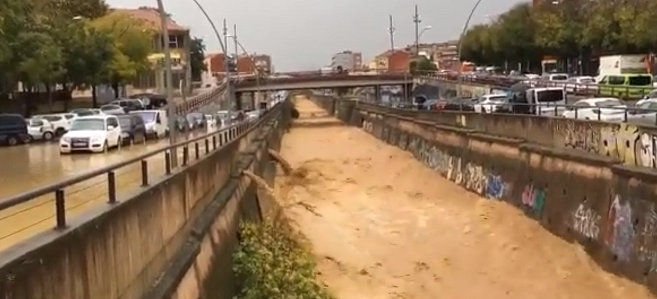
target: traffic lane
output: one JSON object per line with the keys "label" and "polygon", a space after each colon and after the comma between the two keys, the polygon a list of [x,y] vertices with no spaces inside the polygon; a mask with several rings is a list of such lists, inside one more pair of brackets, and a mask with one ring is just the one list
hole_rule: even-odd
{"label": "traffic lane", "polygon": [[[0,251],[41,232],[53,229],[56,224],[54,194],[50,194],[13,207],[0,211]],[[70,220],[100,204],[106,204],[108,200],[108,184],[106,175],[101,175],[92,179],[74,185],[65,189],[66,217]],[[119,169],[115,172],[115,179],[118,199],[123,196],[141,187],[141,166],[139,162]],[[149,181],[153,181],[166,175],[164,153],[147,158]],[[199,144],[201,153],[205,153],[205,144],[202,140]],[[182,162],[182,151],[178,151],[177,155]],[[192,138],[203,133],[198,133],[186,138]],[[191,160],[195,158],[192,153]]]}

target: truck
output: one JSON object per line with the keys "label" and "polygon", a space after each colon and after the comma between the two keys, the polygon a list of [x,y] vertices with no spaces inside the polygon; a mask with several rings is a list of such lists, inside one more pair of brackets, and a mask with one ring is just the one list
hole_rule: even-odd
{"label": "truck", "polygon": [[640,74],[649,74],[649,61],[647,55],[640,54],[636,55],[619,55],[601,56],[598,72],[599,77],[611,75]]}

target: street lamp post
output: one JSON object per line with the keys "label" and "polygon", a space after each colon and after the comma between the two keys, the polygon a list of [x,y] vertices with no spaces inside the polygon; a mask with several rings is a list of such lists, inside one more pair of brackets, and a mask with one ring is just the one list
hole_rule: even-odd
{"label": "street lamp post", "polygon": [[[168,18],[162,0],[157,0],[158,10],[160,17],[164,55],[165,79],[167,102],[168,106],[169,124],[169,141],[171,145],[176,144],[177,131],[175,130],[176,116],[175,118],[176,110],[176,106],[173,102],[173,95],[172,62],[170,44],[169,46]],[[171,167],[177,167],[177,149],[173,146],[170,151],[171,161]]]}
{"label": "street lamp post", "polygon": [[203,7],[197,0],[193,0],[193,1],[201,11],[204,15],[206,19],[210,24],[216,37],[220,44],[222,52],[224,56],[225,77],[226,87],[226,91],[228,94],[228,101],[229,103],[233,102],[233,94],[230,82],[230,74],[228,56],[227,50],[227,46],[222,39],[219,31],[212,20]]}
{"label": "street lamp post", "polygon": [[476,10],[482,1],[483,0],[477,0],[477,1],[472,8],[462,30],[459,40],[458,45],[457,54],[459,65],[458,75],[457,80],[457,96],[461,96],[462,91],[461,87],[462,73],[463,72],[461,56],[462,52],[463,39],[466,33],[469,26],[470,21]]}
{"label": "street lamp post", "polygon": [[[258,94],[260,93],[259,89],[260,85],[260,79],[258,71],[256,67],[256,64],[255,55],[250,55],[243,45],[239,40],[237,37],[236,30],[236,25],[234,25],[234,33],[232,34],[227,34],[226,37],[231,38],[234,40],[235,46],[235,55],[237,58],[238,52],[238,47],[243,51],[246,56],[251,58],[251,62],[253,66],[253,70],[256,77],[256,86],[258,90],[257,93]],[[255,109],[259,110],[259,105],[256,105]],[[253,96],[256,97],[255,101],[257,97],[258,96]]]}
{"label": "street lamp post", "polygon": [[[176,111],[175,109],[176,105],[173,105],[173,88],[171,52],[169,44],[169,34],[167,25],[168,21],[168,16],[164,8],[163,1],[161,0],[157,0],[158,10],[160,17],[164,53],[166,93],[168,101],[169,127],[169,140],[170,144],[175,144],[176,140],[176,136],[175,123],[176,119],[175,115]],[[226,48],[214,23],[202,6],[197,0],[193,0],[209,22],[218,39],[225,57],[227,57],[226,52]],[[229,102],[232,96],[230,81],[230,74],[228,71],[228,63],[226,59],[226,76],[225,76]],[[171,167],[177,167],[177,153],[176,148],[172,148],[170,152],[171,156]]]}

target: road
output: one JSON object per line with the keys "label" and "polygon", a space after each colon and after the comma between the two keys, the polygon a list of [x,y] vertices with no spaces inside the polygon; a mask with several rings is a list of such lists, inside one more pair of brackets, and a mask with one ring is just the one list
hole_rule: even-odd
{"label": "road", "polygon": [[[539,299],[572,298],[638,299],[655,298],[644,287],[602,271],[580,246],[563,241],[544,230],[538,223],[523,216],[521,212],[503,202],[487,200],[468,192],[426,168],[408,153],[383,143],[358,129],[344,126],[324,127],[297,126],[284,138],[281,154],[295,168],[293,176],[277,178],[276,195],[286,213],[311,242],[322,279],[339,299],[382,298],[484,298]],[[297,105],[303,116],[320,115],[319,108],[305,100]]]}
{"label": "road", "polygon": [[[56,144],[48,144],[1,148],[0,153],[4,158],[4,166],[0,168],[0,178],[3,186],[0,190],[0,198],[4,199],[40,187],[55,183],[85,172],[97,169],[135,157],[166,146],[168,141],[163,140],[145,145],[128,146],[105,154],[79,154],[60,156]],[[0,212],[0,251],[5,249],[38,233],[55,227],[55,216],[54,195],[47,195]],[[108,186],[106,176],[100,176],[65,188],[67,216],[70,219],[97,205],[106,203]],[[117,193],[119,197],[138,188],[141,183],[141,168],[139,162],[116,170]],[[154,180],[165,175],[164,153],[147,159],[150,181]],[[205,152],[204,142],[199,142],[201,154]],[[196,132],[186,138],[198,136],[207,132]],[[194,149],[190,147],[190,159],[194,160]],[[182,151],[180,149],[178,161],[182,161]]]}

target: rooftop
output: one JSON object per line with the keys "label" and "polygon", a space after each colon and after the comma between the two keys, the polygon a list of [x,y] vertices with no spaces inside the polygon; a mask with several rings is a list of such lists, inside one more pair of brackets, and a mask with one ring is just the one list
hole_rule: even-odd
{"label": "rooftop", "polygon": [[[114,9],[112,13],[119,13],[128,15],[133,18],[139,20],[144,21],[145,25],[154,30],[160,31],[160,16],[159,12],[157,8],[147,7],[141,7],[136,9]],[[173,31],[187,31],[190,29],[177,24],[169,15],[167,25],[167,29]]]}

